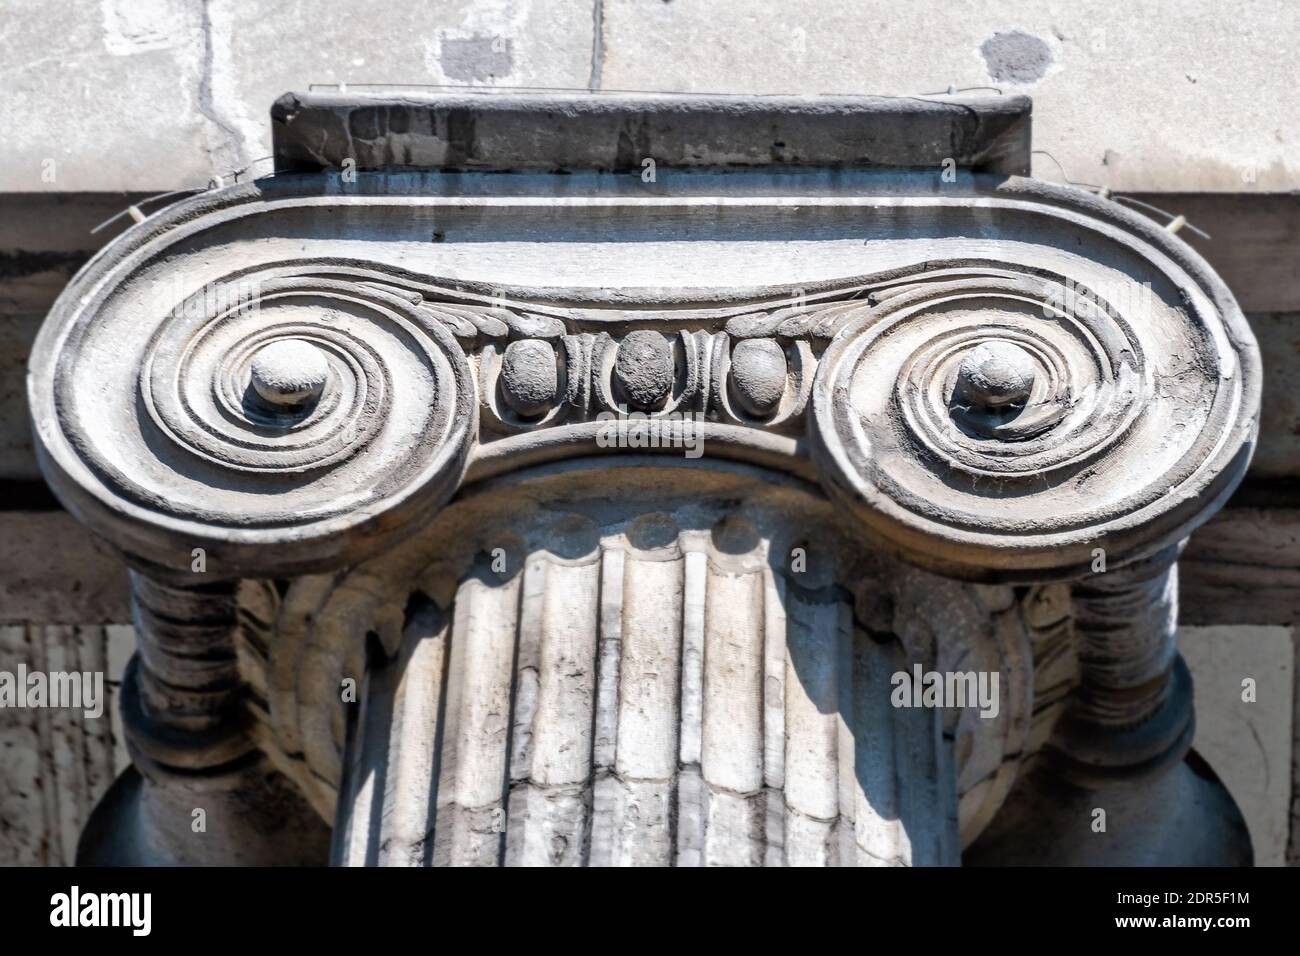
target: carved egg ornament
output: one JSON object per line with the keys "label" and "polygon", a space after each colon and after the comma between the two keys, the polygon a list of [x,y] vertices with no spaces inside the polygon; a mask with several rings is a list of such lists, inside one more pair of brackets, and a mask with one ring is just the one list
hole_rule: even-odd
{"label": "carved egg ornament", "polygon": [[734,348],[731,359],[731,380],[738,403],[745,412],[756,417],[767,417],[777,408],[786,390],[788,369],[785,353],[777,342],[771,339],[746,339],[738,342]]}
{"label": "carved egg ornament", "polygon": [[658,410],[664,406],[672,391],[674,380],[674,361],[671,343],[662,333],[648,330],[636,330],[629,333],[619,344],[614,371],[614,377],[633,409],[643,411]]}
{"label": "carved egg ornament", "polygon": [[558,392],[558,378],[555,349],[548,343],[533,338],[509,343],[502,361],[501,386],[506,402],[515,412],[524,417],[534,417],[543,413],[555,403]]}

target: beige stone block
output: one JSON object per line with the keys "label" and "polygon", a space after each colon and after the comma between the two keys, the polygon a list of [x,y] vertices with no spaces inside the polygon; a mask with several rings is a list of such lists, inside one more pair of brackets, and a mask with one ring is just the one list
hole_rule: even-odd
{"label": "beige stone block", "polygon": [[[1197,729],[1194,746],[1218,774],[1242,810],[1250,829],[1257,866],[1283,866],[1286,851],[1291,792],[1292,734],[1294,652],[1291,628],[1264,626],[1181,627],[1179,637],[1181,650],[1194,676]],[[1255,702],[1243,702],[1243,680],[1255,681]]]}
{"label": "beige stone block", "polygon": [[57,623],[78,625],[120,623],[131,620],[126,566],[112,550],[63,511],[0,511],[0,622],[22,623],[26,622]]}
{"label": "beige stone block", "polygon": [[[353,5],[306,0],[269,4],[216,0],[210,5],[212,53],[210,80],[213,98],[249,160],[270,156],[270,106],[281,94],[306,90],[310,86],[387,84],[462,87],[549,87],[586,88],[591,77],[594,21],[592,4],[555,0],[515,0],[492,4],[471,0],[441,0],[437,4],[406,0],[385,4],[380,15]],[[310,42],[286,43],[286,38],[305,37],[301,24],[311,21]]]}
{"label": "beige stone block", "polygon": [[[929,2],[905,6],[883,0],[787,3],[777,0],[643,2],[639,0],[605,0],[601,88],[657,91],[916,95],[986,85],[1034,97],[1034,146],[1049,151],[1071,180],[1123,190],[1283,191],[1295,188],[1300,176],[1294,133],[1300,126],[1300,105],[1275,66],[1279,53],[1300,40],[1300,23],[1289,0],[1268,0],[1245,8],[1209,1],[1119,5],[1101,0],[1084,0],[1066,5],[1045,0],[978,4]],[[1034,175],[1060,182],[1061,170],[1047,155],[1037,155]]]}
{"label": "beige stone block", "polygon": [[0,192],[63,192],[71,190],[161,189],[205,184],[212,166],[226,162],[228,138],[212,113],[210,92],[205,89],[204,4],[178,0],[103,0],[99,3],[49,2],[42,0],[12,0],[4,5],[4,31],[0,39],[0,78],[6,93],[0,100],[0,127],[6,131],[4,162],[0,164]]}
{"label": "beige stone block", "polygon": [[0,627],[0,671],[17,672],[20,662],[28,672],[38,671],[47,674],[60,672],[103,673],[102,713],[88,718],[83,708],[0,707],[0,865],[72,865],[79,835],[96,802],[128,763],[118,712],[118,695],[125,661],[123,639],[131,636],[129,628],[14,625]]}
{"label": "beige stone block", "polygon": [[[269,106],[280,94],[317,84],[393,84],[586,87],[592,74],[593,5],[562,0],[519,0],[488,4],[467,0],[399,0],[378,8],[319,0],[267,3],[177,0],[104,0],[92,5],[60,0],[14,0],[6,4],[0,46],[0,78],[8,93],[0,102],[0,126],[8,135],[0,171],[0,192],[135,190],[153,192],[203,185],[215,175],[226,176],[270,154]],[[269,173],[269,163],[261,163],[252,174]]]}

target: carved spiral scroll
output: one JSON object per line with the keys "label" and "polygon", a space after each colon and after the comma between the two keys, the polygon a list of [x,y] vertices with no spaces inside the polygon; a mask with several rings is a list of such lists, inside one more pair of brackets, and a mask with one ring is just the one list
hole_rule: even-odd
{"label": "carved spiral scroll", "polygon": [[477,424],[469,364],[448,329],[403,298],[359,284],[315,278],[272,278],[240,285],[251,294],[226,297],[204,309],[181,305],[166,311],[133,360],[137,369],[137,408],[105,407],[95,392],[93,375],[79,367],[92,352],[75,353],[60,369],[56,387],[64,432],[76,437],[82,459],[126,506],[147,516],[145,525],[159,533],[149,545],[138,547],[139,556],[163,564],[188,563],[191,547],[210,547],[239,564],[241,573],[272,573],[372,552],[399,534],[420,509],[436,508],[453,492]]}
{"label": "carved spiral scroll", "polygon": [[844,329],[824,355],[813,392],[811,432],[818,467],[828,487],[900,551],[924,564],[967,576],[1069,574],[1087,565],[1096,547],[1119,549],[1112,560],[1126,559],[1181,532],[1218,490],[1211,482],[1232,482],[1242,469],[1212,464],[1219,455],[1248,454],[1249,414],[1241,409],[1241,375],[1233,352],[1215,339],[1219,318],[1204,298],[1185,293],[1177,309],[1149,285],[1123,283],[1108,301],[1098,291],[1057,276],[1002,273],[917,284],[892,295]]}

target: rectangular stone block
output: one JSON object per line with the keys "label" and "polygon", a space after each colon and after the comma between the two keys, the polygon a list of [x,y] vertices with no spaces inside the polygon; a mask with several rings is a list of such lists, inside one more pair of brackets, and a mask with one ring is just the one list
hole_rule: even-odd
{"label": "rectangular stone block", "polygon": [[91,624],[115,624],[131,621],[126,567],[117,555],[63,511],[20,512],[0,512],[0,623]]}
{"label": "rectangular stone block", "polygon": [[1300,620],[1300,510],[1292,508],[1261,508],[1229,507],[1195,532],[1179,562],[1180,584],[1180,621],[1194,625],[1240,624],[1265,625],[1291,625]]}
{"label": "rectangular stone block", "polygon": [[1180,627],[1178,642],[1195,680],[1196,736],[1193,745],[1224,782],[1246,818],[1254,847],[1256,866],[1279,866],[1285,863],[1292,801],[1292,724],[1294,685],[1294,653],[1291,629],[1279,626]]}
{"label": "rectangular stone block", "polygon": [[829,1],[794,4],[773,0],[735,2],[608,0],[604,3],[599,88],[714,93],[807,94],[862,93],[914,96],[957,89],[990,87],[1033,96],[1035,149],[1034,174],[1124,190],[1288,192],[1296,187],[1300,164],[1287,131],[1300,128],[1300,100],[1277,88],[1276,50],[1292,48],[1300,37],[1300,21],[1286,0],[1255,3],[1247,11],[1207,0],[1180,3],[1115,5],[1104,0],[1082,0],[1064,6],[1047,0],[979,5],[929,2],[907,6]]}
{"label": "rectangular stone block", "polygon": [[0,625],[0,670],[15,674],[21,662],[29,671],[103,673],[102,714],[88,718],[82,708],[0,707],[0,865],[72,866],[80,833],[94,805],[128,764],[118,712],[118,693],[127,657],[122,654],[122,637],[130,638],[130,628]]}

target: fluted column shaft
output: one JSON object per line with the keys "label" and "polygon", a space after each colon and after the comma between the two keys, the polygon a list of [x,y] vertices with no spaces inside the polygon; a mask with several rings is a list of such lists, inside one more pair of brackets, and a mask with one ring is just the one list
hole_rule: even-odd
{"label": "fluted column shaft", "polygon": [[521,573],[502,577],[483,565],[461,581],[451,607],[426,603],[409,615],[400,655],[370,670],[362,716],[349,748],[335,860],[358,865],[950,865],[958,862],[956,788],[950,741],[943,740],[941,711],[890,707],[891,676],[907,666],[898,642],[873,640],[854,621],[849,593],[833,587],[808,590],[768,566],[757,544],[745,554],[727,553],[701,532],[687,532],[649,549],[611,538],[583,558],[562,560],[543,550],[527,558]]}

